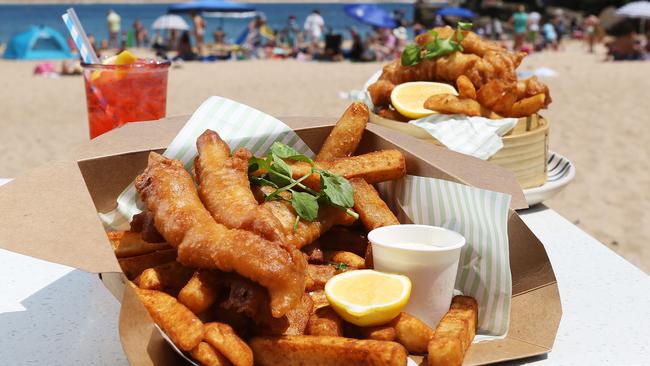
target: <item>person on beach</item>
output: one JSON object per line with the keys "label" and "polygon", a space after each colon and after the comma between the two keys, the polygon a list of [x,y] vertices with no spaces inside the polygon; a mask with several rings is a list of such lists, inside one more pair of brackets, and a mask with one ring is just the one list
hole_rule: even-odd
{"label": "person on beach", "polygon": [[298,23],[296,17],[293,15],[289,15],[286,25],[282,32],[284,39],[284,41],[290,49],[294,52],[296,51],[302,41],[302,37]]}
{"label": "person on beach", "polygon": [[214,41],[212,54],[218,59],[225,60],[230,58],[232,54],[232,49],[226,38],[226,34],[221,27],[218,27],[213,34]]}
{"label": "person on beach", "polygon": [[108,48],[116,48],[119,46],[118,42],[121,29],[121,17],[112,9],[110,9],[107,14],[107,23],[109,34]]}
{"label": "person on beach", "polygon": [[515,51],[519,51],[522,49],[526,35],[528,27],[528,15],[525,11],[525,7],[522,5],[518,5],[517,10],[512,16],[510,20],[514,30],[514,45],[513,47]]}
{"label": "person on beach", "polygon": [[500,19],[495,17],[492,22],[492,31],[493,39],[497,41],[501,41],[503,32],[503,27],[502,23]]}
{"label": "person on beach", "polygon": [[362,57],[364,53],[364,43],[360,33],[359,33],[355,27],[350,27],[349,30],[352,41],[352,45],[349,52],[348,56],[351,61],[362,61]]}
{"label": "person on beach", "polygon": [[146,29],[140,20],[136,18],[136,19],[133,24],[133,26],[135,42],[136,47],[141,48],[139,47],[144,47],[147,42],[148,35]]}
{"label": "person on beach", "polygon": [[555,31],[557,35],[557,49],[561,49],[562,44],[561,43],[564,36],[567,32],[566,21],[564,14],[561,10],[558,10],[555,15],[552,22],[555,28]]}
{"label": "person on beach", "polygon": [[191,13],[194,29],[195,44],[198,54],[203,55],[204,38],[206,27],[206,23],[202,16],[197,12]]}
{"label": "person on beach", "polygon": [[544,48],[548,48],[550,46],[553,50],[557,50],[557,35],[555,31],[555,28],[552,23],[551,23],[547,21],[543,26],[542,29],[544,41]]}
{"label": "person on beach", "polygon": [[532,44],[534,49],[535,49],[538,43],[538,36],[540,29],[540,25],[541,15],[539,12],[533,11],[528,16],[528,41]]}
{"label": "person on beach", "polygon": [[594,45],[596,40],[597,34],[597,28],[599,24],[599,18],[592,14],[587,17],[584,22],[585,37],[587,41],[588,45],[589,53],[594,53]]}
{"label": "person on beach", "polygon": [[96,38],[95,37],[92,33],[88,33],[87,36],[88,40],[92,47],[98,57],[101,57],[99,50],[97,46]]}
{"label": "person on beach", "polygon": [[320,14],[319,10],[314,9],[311,14],[307,16],[303,27],[307,36],[307,40],[311,43],[320,42],[325,28],[325,22],[323,18]]}
{"label": "person on beach", "polygon": [[193,51],[190,38],[190,35],[188,31],[184,31],[181,36],[178,45],[177,52],[177,56],[173,59],[176,60],[190,61],[196,59],[198,55]]}

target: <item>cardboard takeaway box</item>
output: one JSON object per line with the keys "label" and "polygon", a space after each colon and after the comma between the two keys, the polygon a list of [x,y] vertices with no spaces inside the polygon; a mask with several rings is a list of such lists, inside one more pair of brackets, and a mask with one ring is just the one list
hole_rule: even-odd
{"label": "cardboard takeaway box", "polygon": [[[161,365],[180,364],[184,362],[162,338],[132,290],[124,284],[120,269],[96,212],[107,212],[115,207],[116,196],[145,168],[148,152],[152,150],[163,151],[189,117],[167,118],[155,123],[132,123],[106,134],[75,150],[70,160],[49,163],[31,171],[0,188],[0,248],[100,274],[102,281],[122,303],[119,328],[124,351],[132,365]],[[471,345],[465,360],[465,365],[478,365],[539,355],[551,351],[561,316],[561,306],[555,276],[543,246],[513,209],[527,207],[522,192],[511,173],[493,165],[431,145],[381,126],[369,124],[358,152],[395,148],[406,154],[408,174],[439,178],[512,194],[512,201],[508,224],[513,293],[509,331],[506,338]],[[333,118],[295,118],[282,118],[316,152],[337,119]]]}

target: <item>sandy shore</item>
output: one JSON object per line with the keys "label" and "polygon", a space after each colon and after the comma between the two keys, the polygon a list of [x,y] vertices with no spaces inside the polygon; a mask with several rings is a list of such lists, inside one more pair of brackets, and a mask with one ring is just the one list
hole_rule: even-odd
{"label": "sandy shore", "polygon": [[[647,92],[650,88],[650,80],[647,76],[649,63],[602,63],[601,56],[585,54],[580,45],[572,45],[567,52],[535,54],[529,57],[521,68],[532,70],[538,67],[548,67],[558,72],[559,76],[543,79],[551,86],[554,102],[544,114],[551,122],[551,148],[571,159],[577,167],[577,178],[565,191],[546,203],[637,266],[650,274],[650,215],[645,208],[650,205],[650,159]],[[171,70],[168,99],[168,115],[189,114],[209,95],[222,95],[251,105],[274,115],[321,115],[334,116],[340,114],[348,102],[339,97],[339,92],[358,88],[380,65],[376,64],[326,63],[307,63],[295,61],[250,61],[233,63],[185,64],[180,68]],[[62,158],[70,147],[87,140],[85,102],[81,77],[44,78],[30,75],[35,63],[0,61],[0,96],[2,111],[0,122],[0,154],[4,157],[0,167],[0,177],[13,177],[48,160]]]}

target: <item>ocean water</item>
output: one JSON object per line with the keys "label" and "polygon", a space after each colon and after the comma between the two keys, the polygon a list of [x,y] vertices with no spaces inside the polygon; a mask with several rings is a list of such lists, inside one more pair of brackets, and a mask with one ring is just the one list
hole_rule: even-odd
{"label": "ocean water", "polygon": [[[166,13],[169,4],[57,4],[55,5],[0,5],[0,43],[7,43],[13,34],[26,30],[31,25],[45,25],[58,30],[68,37],[68,34],[61,17],[68,7],[74,7],[87,33],[92,33],[98,41],[108,37],[108,32],[106,24],[106,14],[109,9],[114,9],[122,18],[122,30],[127,30],[131,28],[134,21],[139,18],[153,36],[152,24],[157,17]],[[301,4],[255,4],[256,9],[264,13],[271,28],[279,30],[285,26],[289,15],[295,15],[301,28],[307,15],[314,9],[319,9],[327,25],[332,28],[335,32],[343,34],[345,38],[349,38],[348,28],[353,25],[364,34],[372,28],[346,15],[343,10],[344,4],[329,4],[303,3]],[[208,26],[208,41],[212,41],[212,32],[222,25],[228,39],[233,42],[245,28],[250,19],[230,19],[206,18]],[[401,3],[384,3],[379,6],[389,11],[400,9],[404,10],[407,19],[412,19],[414,5]],[[186,21],[190,24],[189,17],[185,15]]]}

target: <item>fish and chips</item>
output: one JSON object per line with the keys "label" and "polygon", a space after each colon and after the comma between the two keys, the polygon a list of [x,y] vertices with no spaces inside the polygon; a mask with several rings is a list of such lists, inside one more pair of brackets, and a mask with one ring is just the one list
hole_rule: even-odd
{"label": "fish and chips", "polygon": [[[447,350],[451,341],[463,341],[454,351],[467,349],[475,331],[475,323],[463,320],[476,315],[466,301],[455,301],[448,317],[435,331],[413,316],[402,313],[387,324],[371,327],[359,327],[344,321],[331,306],[323,290],[328,280],[339,273],[372,267],[372,253],[366,236],[369,230],[388,225],[398,225],[399,221],[372,184],[402,178],[406,171],[405,158],[399,150],[386,150],[354,155],[368,120],[368,108],[356,102],[345,111],[314,160],[301,156],[286,146],[275,145],[270,155],[259,159],[245,149],[234,151],[213,131],[207,130],[197,140],[198,155],[191,175],[179,162],[151,152],[145,171],[135,179],[135,187],[146,208],[144,212],[135,216],[130,231],[107,233],[122,268],[151,317],[178,348],[203,365],[369,365],[406,366],[408,354],[426,354],[428,350]],[[467,328],[460,334],[458,324]]]}
{"label": "fish and chips", "polygon": [[391,104],[391,94],[396,86],[403,83],[419,81],[439,82],[455,85],[459,96],[447,95],[442,99],[433,94],[424,105],[425,109],[444,114],[462,114],[470,116],[481,116],[493,119],[507,117],[524,117],[537,113],[551,103],[549,88],[534,77],[519,81],[516,70],[526,54],[522,52],[511,52],[498,43],[483,39],[475,33],[470,31],[471,24],[459,23],[459,27],[455,30],[448,26],[435,28],[416,37],[416,42],[406,47],[401,58],[385,65],[379,78],[376,82],[368,86],[368,92],[378,114],[385,118],[400,121],[409,120],[394,109]]}

